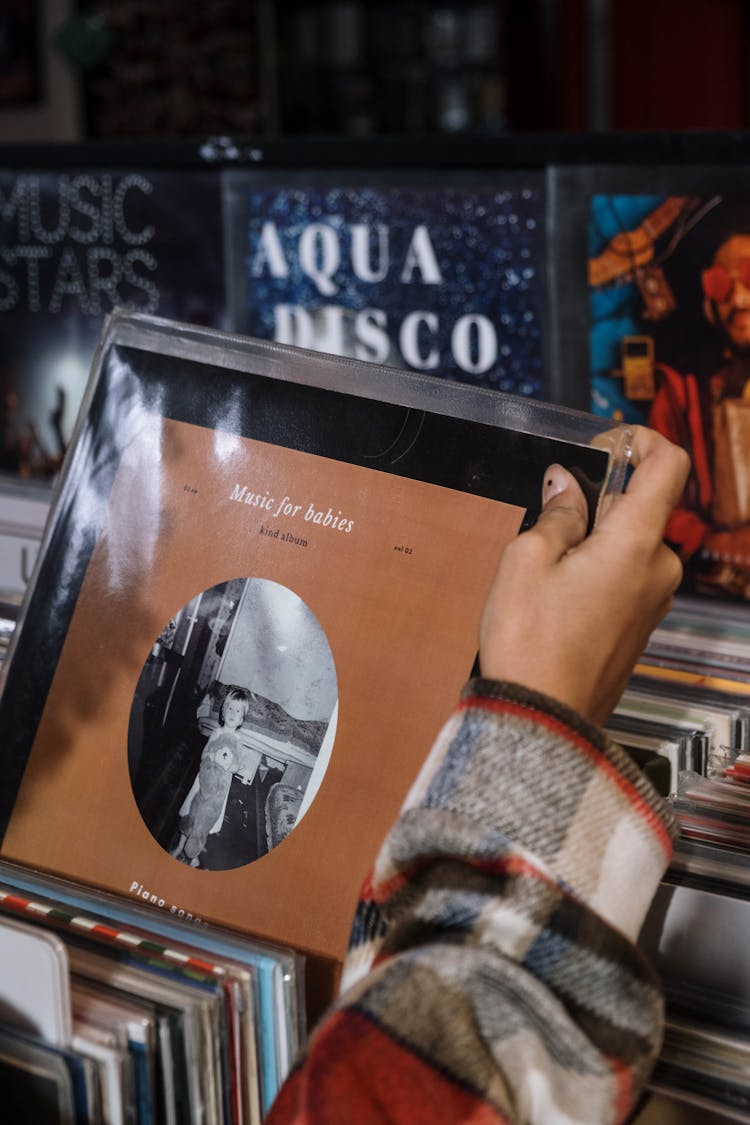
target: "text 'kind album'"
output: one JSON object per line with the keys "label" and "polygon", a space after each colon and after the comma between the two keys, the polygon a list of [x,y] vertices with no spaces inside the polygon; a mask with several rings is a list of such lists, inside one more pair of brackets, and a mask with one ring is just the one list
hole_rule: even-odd
{"label": "text 'kind album'", "polygon": [[405,372],[117,311],[104,331],[11,651],[0,707],[0,828],[3,858],[190,917],[223,924],[324,956],[343,957],[359,887],[430,745],[474,665],[481,607],[504,545],[537,517],[544,471],[554,461],[571,468],[587,490],[593,522],[602,494],[623,487],[629,431],[586,415]]}

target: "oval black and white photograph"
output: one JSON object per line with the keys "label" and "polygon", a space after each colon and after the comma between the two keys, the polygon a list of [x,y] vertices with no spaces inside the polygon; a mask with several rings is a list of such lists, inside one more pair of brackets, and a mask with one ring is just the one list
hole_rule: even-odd
{"label": "oval black and white photograph", "polygon": [[133,698],[128,731],[128,761],[133,794],[143,820],[154,838],[176,861],[202,870],[224,870],[243,866],[261,858],[284,840],[308,810],[325,773],[334,741],[338,708],[337,678],[331,649],[320,623],[305,602],[289,588],[267,579],[240,577],[201,592],[165,623],[146,658]]}

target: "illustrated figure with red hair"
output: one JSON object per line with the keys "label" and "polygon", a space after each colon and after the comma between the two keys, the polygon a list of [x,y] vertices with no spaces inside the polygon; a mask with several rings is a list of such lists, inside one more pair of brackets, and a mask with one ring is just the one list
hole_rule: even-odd
{"label": "illustrated figure with red hair", "polygon": [[679,552],[696,589],[750,599],[750,234],[736,233],[724,240],[701,276],[704,314],[720,336],[722,355],[717,369],[706,379],[692,373],[682,374],[664,363],[656,364],[659,384],[648,418],[649,425],[689,452],[693,466],[682,498],[667,524],[666,538]]}

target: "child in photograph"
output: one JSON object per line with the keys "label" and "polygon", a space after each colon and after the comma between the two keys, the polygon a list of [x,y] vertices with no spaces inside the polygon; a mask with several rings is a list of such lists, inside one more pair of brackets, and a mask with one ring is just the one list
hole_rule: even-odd
{"label": "child in photograph", "polygon": [[219,832],[223,823],[231,781],[239,760],[239,730],[246,717],[249,705],[249,695],[246,690],[238,687],[230,687],[220,708],[219,726],[209,737],[203,750],[198,774],[180,810],[180,836],[177,846],[170,854],[194,867],[200,866],[200,855],[204,851],[209,834]]}

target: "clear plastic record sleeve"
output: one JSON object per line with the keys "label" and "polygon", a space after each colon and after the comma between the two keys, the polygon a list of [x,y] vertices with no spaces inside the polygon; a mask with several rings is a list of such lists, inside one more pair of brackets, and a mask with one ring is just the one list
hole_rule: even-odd
{"label": "clear plastic record sleeve", "polygon": [[583,485],[594,524],[603,496],[625,485],[630,430],[585,414],[408,372],[117,311],[103,334],[12,645],[0,707],[0,830],[2,858],[172,912],[212,921],[333,960],[343,957],[359,887],[412,779],[475,663],[478,616],[503,547],[539,515],[543,472],[555,461],[569,468]]}

